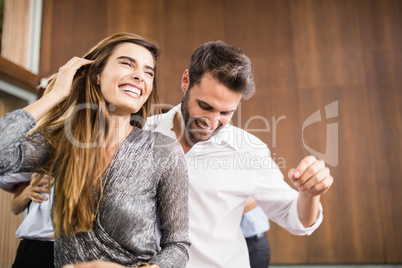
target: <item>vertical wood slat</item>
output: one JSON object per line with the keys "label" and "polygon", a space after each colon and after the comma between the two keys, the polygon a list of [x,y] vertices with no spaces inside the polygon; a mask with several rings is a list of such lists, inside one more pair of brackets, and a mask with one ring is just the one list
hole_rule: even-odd
{"label": "vertical wood slat", "polygon": [[400,207],[401,202],[399,196],[399,192],[402,187],[401,175],[402,171],[402,159],[401,155],[402,147],[402,92],[401,88],[402,82],[401,72],[402,68],[402,1],[384,0],[386,1],[358,1],[361,12],[359,19],[362,41],[366,44],[363,48],[366,65],[367,88],[370,111],[370,117],[373,127],[373,134],[372,147],[375,152],[374,163],[376,170],[374,175],[377,179],[377,184],[379,195],[380,216],[382,220],[382,230],[385,242],[381,250],[385,252],[385,258],[388,263],[401,263],[402,231],[400,224],[402,220],[402,211]]}
{"label": "vertical wood slat", "polygon": [[[0,189],[0,268],[12,267],[11,266],[14,260],[17,248],[20,240],[16,238],[15,233],[21,222],[22,218],[21,214],[16,216],[12,214],[10,210],[12,195]],[[0,88],[0,117],[4,116],[6,113],[25,106],[27,105],[27,102],[25,101],[1,92]]]}
{"label": "vertical wood slat", "polygon": [[42,16],[40,49],[39,72],[40,77],[46,77],[53,73],[52,64],[53,57],[52,56],[53,45],[52,40],[53,36],[52,32],[53,32],[53,0],[42,0]]}
{"label": "vertical wood slat", "polygon": [[[297,92],[300,99],[300,119],[301,123],[318,108],[322,109],[322,122],[326,121],[323,108],[334,101],[338,101],[340,114],[337,120],[339,131],[339,166],[333,169],[335,179],[334,186],[328,194],[323,197],[325,216],[330,211],[323,224],[313,237],[309,241],[309,263],[335,263],[341,259],[345,263],[381,263],[385,261],[384,253],[381,249],[384,242],[381,224],[376,176],[372,176],[376,170],[372,163],[374,152],[371,147],[366,146],[366,140],[357,138],[361,130],[368,140],[372,139],[372,129],[368,115],[370,111],[367,98],[366,82],[364,74],[365,64],[362,53],[362,43],[359,35],[358,10],[353,1],[312,1],[292,1],[292,13]],[[318,150],[325,153],[326,125],[309,127],[313,132],[309,132],[311,139],[305,140],[312,148],[323,146]],[[328,249],[329,254],[322,254],[322,248]],[[334,224],[335,219],[341,219],[340,224]],[[366,217],[371,214],[370,222]],[[366,198],[369,192],[371,198]],[[355,137],[351,140],[346,137]],[[359,157],[363,153],[364,158]],[[359,108],[355,109],[357,103]]]}
{"label": "vertical wood slat", "polygon": [[29,52],[31,44],[30,43],[31,29],[30,25],[31,21],[32,0],[5,0],[4,9],[4,17],[1,50],[2,56],[25,68],[29,68]]}
{"label": "vertical wood slat", "polygon": [[16,238],[15,233],[17,229],[21,222],[21,215],[15,216],[11,214],[10,207],[12,195],[1,190],[0,195],[0,202],[1,206],[0,217],[0,268],[10,267],[14,260],[17,248],[20,240]]}
{"label": "vertical wood slat", "polygon": [[[133,8],[133,3],[125,0],[119,0],[117,1],[109,1],[108,4],[107,14],[108,22],[114,22],[112,23],[107,23],[107,35],[113,34],[119,32],[131,32],[142,36],[156,43],[163,51],[164,41],[164,35],[165,19],[164,17],[165,1],[161,0],[149,1],[144,0],[138,1],[134,4],[135,8]],[[157,69],[157,77],[159,77],[159,81],[161,81],[160,77],[163,75],[165,68],[162,67],[166,55],[162,52]],[[164,83],[160,83],[158,91],[160,99],[164,102],[165,96],[163,92]]]}
{"label": "vertical wood slat", "polygon": [[[45,0],[44,5],[49,2],[49,6],[43,8],[43,21],[47,23],[42,29],[42,37],[41,41],[50,51],[42,49],[41,52],[46,60],[41,66],[47,73],[40,71],[42,75],[47,76],[55,72],[70,59],[75,56],[80,57],[99,41],[107,36],[107,26],[106,24],[108,1],[104,0],[68,1],[63,1]],[[57,49],[62,47],[62,50]]]}
{"label": "vertical wood slat", "polygon": [[[19,1],[6,0],[4,10],[4,18],[2,38],[2,44],[1,56],[22,67],[29,68],[29,55],[31,29],[30,25],[32,5],[32,0],[17,0]],[[22,215],[15,216],[11,213],[10,209],[12,194],[0,190],[0,202],[1,206],[0,215],[0,267],[11,267],[14,260],[19,241],[16,237],[15,233],[22,220]],[[0,116],[4,116],[8,112],[26,106],[27,102],[6,94],[2,93],[0,88]]]}

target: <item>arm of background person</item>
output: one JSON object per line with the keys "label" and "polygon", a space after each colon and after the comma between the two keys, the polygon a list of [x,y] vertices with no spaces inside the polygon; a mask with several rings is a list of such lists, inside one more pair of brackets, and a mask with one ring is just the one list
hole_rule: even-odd
{"label": "arm of background person", "polygon": [[244,207],[243,214],[253,209],[258,206],[258,203],[253,199],[255,198],[250,197],[249,196],[246,200]]}
{"label": "arm of background person", "polygon": [[25,183],[20,183],[16,188],[14,193],[14,197],[11,203],[11,210],[13,214],[17,215],[23,211],[29,204],[31,200],[30,200],[29,196],[25,193],[27,188],[30,188],[28,182],[23,182]]}
{"label": "arm of background person", "polygon": [[14,193],[14,197],[11,203],[11,211],[16,215],[24,211],[31,201],[35,202],[40,203],[48,199],[42,193],[50,193],[50,189],[54,182],[54,179],[51,179],[50,186],[47,177],[38,180],[38,174],[34,173],[31,177],[31,182],[26,182],[20,183],[16,188]]}

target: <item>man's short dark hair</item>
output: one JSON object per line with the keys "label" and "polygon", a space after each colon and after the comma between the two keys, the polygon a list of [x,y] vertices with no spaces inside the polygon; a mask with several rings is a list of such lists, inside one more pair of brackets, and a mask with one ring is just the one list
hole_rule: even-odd
{"label": "man's short dark hair", "polygon": [[206,73],[210,74],[221,83],[229,89],[242,94],[244,99],[250,98],[255,92],[255,87],[253,75],[252,64],[250,60],[239,48],[228,45],[222,41],[206,42],[196,49],[192,55],[189,70],[189,74],[190,80],[189,89],[195,85],[199,84],[201,79]]}

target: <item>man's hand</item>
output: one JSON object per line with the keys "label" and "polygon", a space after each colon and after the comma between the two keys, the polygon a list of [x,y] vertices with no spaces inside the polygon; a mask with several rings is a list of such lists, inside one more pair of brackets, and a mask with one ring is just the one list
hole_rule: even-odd
{"label": "man's hand", "polygon": [[307,156],[299,164],[296,169],[291,169],[288,174],[289,178],[301,194],[306,194],[311,197],[315,196],[319,196],[323,194],[328,191],[333,182],[333,178],[330,174],[329,168],[325,166],[325,163],[321,160],[316,159],[314,156]]}
{"label": "man's hand", "polygon": [[288,174],[288,176],[294,185],[298,190],[300,192],[297,205],[300,220],[305,227],[313,226],[319,214],[319,204],[321,195],[328,191],[333,182],[333,178],[330,174],[330,172],[323,161],[318,160],[313,156],[306,156],[295,169],[291,169]]}

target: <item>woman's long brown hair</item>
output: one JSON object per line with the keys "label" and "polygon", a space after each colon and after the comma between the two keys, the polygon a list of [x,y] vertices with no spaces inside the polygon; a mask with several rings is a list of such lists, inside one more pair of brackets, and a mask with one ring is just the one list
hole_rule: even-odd
{"label": "woman's long brown hair", "polygon": [[[136,120],[132,124],[139,128],[151,112],[152,104],[158,102],[156,83],[156,62],[159,56],[158,48],[152,43],[137,35],[129,33],[119,33],[102,40],[87,53],[83,58],[94,60],[93,64],[80,68],[75,75],[70,96],[54,108],[44,117],[38,123],[32,132],[40,130],[51,145],[53,149],[48,161],[43,168],[44,172],[56,178],[55,195],[55,204],[53,212],[53,221],[55,232],[55,238],[58,238],[61,232],[67,234],[91,230],[103,192],[102,182],[103,170],[99,168],[105,160],[105,149],[101,143],[108,137],[109,119],[108,105],[104,99],[97,81],[98,77],[106,64],[109,57],[120,44],[127,43],[134,43],[147,49],[152,54],[155,64],[155,76],[153,84],[153,89],[148,99],[140,110],[135,115]],[[45,94],[52,90],[57,76],[57,72],[51,78]]]}

